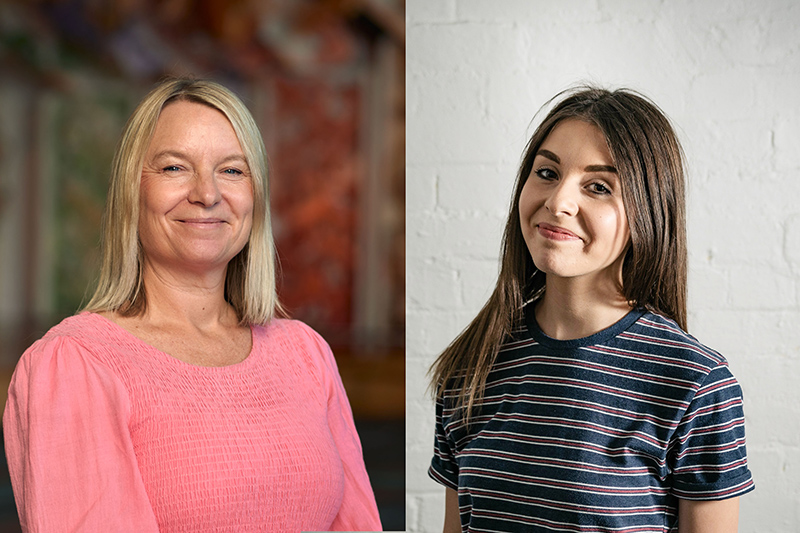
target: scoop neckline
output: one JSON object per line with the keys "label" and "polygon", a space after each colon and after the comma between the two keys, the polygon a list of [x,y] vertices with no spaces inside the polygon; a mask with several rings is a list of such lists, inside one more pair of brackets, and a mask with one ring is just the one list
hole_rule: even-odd
{"label": "scoop neckline", "polygon": [[525,323],[529,333],[538,343],[553,349],[567,351],[589,346],[601,344],[607,342],[626,330],[647,312],[641,308],[634,308],[619,320],[608,327],[588,336],[575,339],[563,340],[553,338],[544,333],[539,326],[535,316],[533,304],[525,307],[524,315]]}
{"label": "scoop neckline", "polygon": [[88,311],[85,311],[79,314],[94,317],[102,322],[112,329],[118,335],[133,341],[147,350],[157,355],[161,358],[179,366],[194,369],[223,372],[229,369],[228,371],[238,370],[246,365],[249,366],[256,350],[257,336],[255,331],[253,325],[249,325],[251,340],[251,346],[250,350],[245,358],[239,362],[228,365],[218,366],[207,366],[190,363],[177,358],[155,347],[141,339],[115,322],[97,313]]}

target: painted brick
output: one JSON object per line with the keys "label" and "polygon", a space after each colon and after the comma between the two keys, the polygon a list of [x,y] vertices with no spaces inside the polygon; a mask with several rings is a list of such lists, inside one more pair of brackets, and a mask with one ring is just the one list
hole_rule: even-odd
{"label": "painted brick", "polygon": [[410,213],[423,213],[433,211],[436,205],[437,194],[436,171],[436,167],[424,166],[414,167],[407,166],[406,171],[406,180],[408,185],[406,188],[406,210]]}
{"label": "painted brick", "polygon": [[[407,65],[409,200],[407,224],[408,380],[424,380],[424,371],[484,302],[495,281],[500,242],[516,167],[531,129],[533,114],[556,92],[581,81],[638,89],[653,99],[672,119],[687,154],[689,262],[689,331],[727,358],[745,393],[748,451],[758,490],[741,499],[740,532],[793,531],[800,522],[800,486],[795,483],[800,465],[800,398],[794,384],[800,371],[800,240],[799,178],[800,104],[796,95],[800,80],[800,5],[792,0],[710,2],[641,0],[504,0],[496,2],[462,0],[427,8],[420,0],[408,4],[409,40]],[[433,406],[422,385],[408,387],[409,531],[442,531],[443,490],[425,476],[433,431]],[[490,171],[504,189],[485,188],[484,170]],[[456,289],[437,286],[451,281]]]}
{"label": "painted brick", "polygon": [[[448,166],[441,169],[438,175],[438,206],[446,210],[455,211],[485,211],[488,206],[498,206],[509,205],[513,190],[514,174],[481,165]],[[503,217],[507,214],[504,210],[497,213]]]}
{"label": "painted brick", "polygon": [[501,237],[505,222],[505,214],[502,218],[494,213],[458,213],[450,215],[442,213],[434,213],[417,215],[409,213],[407,225],[407,239],[415,241],[408,248],[409,259],[413,262],[420,259],[440,257],[444,254],[465,258],[498,258]]}
{"label": "painted brick", "polygon": [[429,24],[432,22],[449,22],[455,20],[456,0],[438,0],[434,2],[427,0],[406,0],[406,16],[407,26],[412,27],[418,23]]}

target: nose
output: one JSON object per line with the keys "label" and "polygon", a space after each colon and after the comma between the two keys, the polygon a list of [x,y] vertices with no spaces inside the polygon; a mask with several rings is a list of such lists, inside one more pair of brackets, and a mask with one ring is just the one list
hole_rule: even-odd
{"label": "nose", "polygon": [[569,180],[563,179],[556,184],[556,185],[550,192],[549,196],[545,199],[545,207],[553,216],[560,216],[562,215],[571,216],[576,214],[578,210],[578,197],[580,193],[579,187]]}
{"label": "nose", "polygon": [[221,196],[217,181],[213,171],[200,170],[196,172],[188,198],[190,202],[202,205],[208,207],[213,206],[221,200]]}

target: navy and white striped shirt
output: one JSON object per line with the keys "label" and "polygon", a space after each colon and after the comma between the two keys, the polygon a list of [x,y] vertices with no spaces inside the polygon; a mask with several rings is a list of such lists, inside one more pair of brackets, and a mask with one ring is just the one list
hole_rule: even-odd
{"label": "navy and white striped shirt", "polygon": [[437,401],[435,454],[428,474],[442,484],[458,491],[462,530],[471,532],[528,531],[569,532],[664,532],[677,530],[677,499],[716,500],[742,495],[755,487],[747,466],[741,390],[723,357],[700,343],[667,318],[636,309],[611,327],[586,338],[562,341],[547,337],[538,327],[532,313],[527,313],[526,322],[501,349],[487,381],[484,400],[468,428],[454,408],[456,390],[445,390],[443,401]]}

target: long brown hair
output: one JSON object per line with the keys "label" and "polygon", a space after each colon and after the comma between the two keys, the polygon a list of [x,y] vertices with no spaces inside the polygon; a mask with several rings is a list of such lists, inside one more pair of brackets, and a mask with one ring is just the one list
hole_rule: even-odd
{"label": "long brown hair", "polygon": [[543,294],[546,276],[535,268],[521,230],[518,206],[522,189],[532,170],[534,158],[540,146],[556,125],[566,119],[577,119],[596,126],[603,134],[620,177],[623,201],[630,230],[630,243],[625,254],[622,270],[622,294],[632,306],[644,308],[673,319],[681,328],[686,329],[686,293],[687,259],[685,225],[685,191],[682,150],[668,119],[656,105],[641,94],[625,89],[610,91],[594,87],[578,87],[559,94],[552,101],[558,101],[537,128],[526,146],[518,173],[502,242],[500,274],[493,292],[479,313],[465,329],[440,355],[431,368],[432,384],[441,398],[446,389],[457,391],[457,405],[466,409],[467,420],[483,396],[486,380],[502,343],[522,320],[524,303]]}

